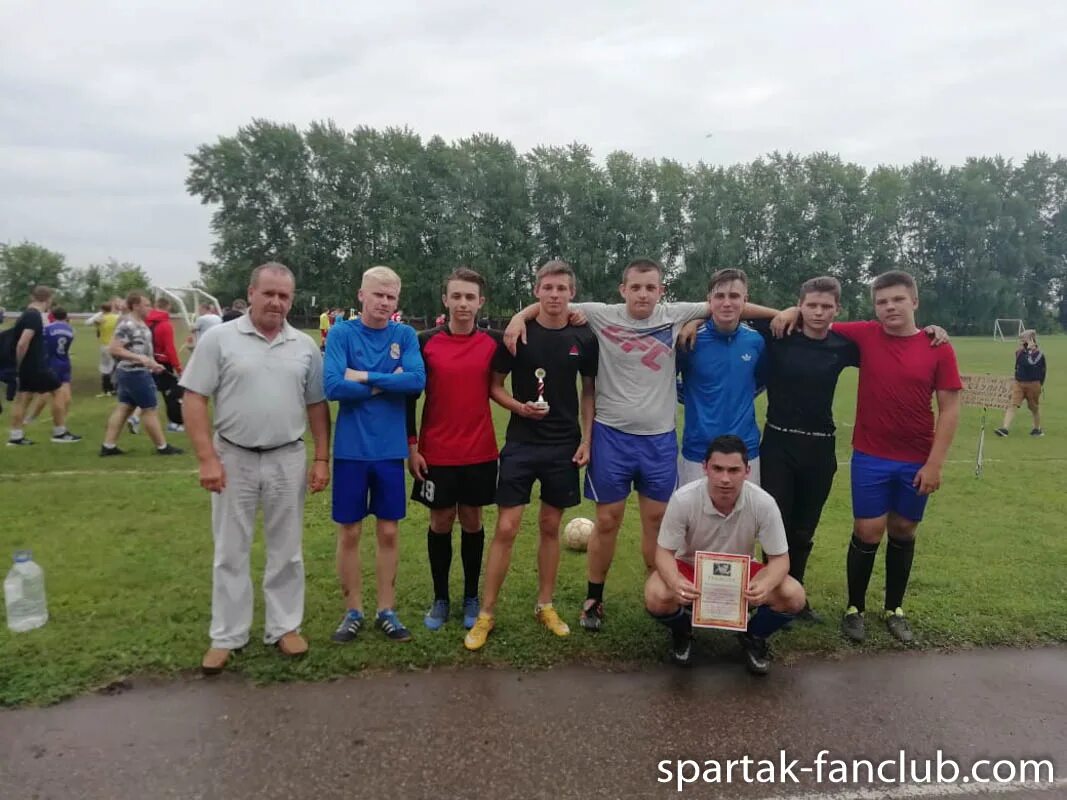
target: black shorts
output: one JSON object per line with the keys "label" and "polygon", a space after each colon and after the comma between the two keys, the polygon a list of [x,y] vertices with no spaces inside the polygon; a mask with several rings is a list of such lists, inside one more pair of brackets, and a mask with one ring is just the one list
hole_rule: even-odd
{"label": "black shorts", "polygon": [[495,501],[498,467],[498,462],[495,460],[476,464],[458,466],[428,466],[426,481],[416,480],[412,488],[411,499],[421,503],[431,509],[439,510],[461,505],[477,507],[492,505]]}
{"label": "black shorts", "polygon": [[572,460],[579,443],[560,445],[513,442],[506,444],[501,453],[499,480],[496,497],[497,504],[504,507],[513,507],[529,504],[531,497],[534,481],[540,481],[540,499],[547,505],[562,509],[577,506],[581,502],[579,468]]}
{"label": "black shorts", "polygon": [[47,368],[46,370],[37,372],[20,374],[18,380],[18,392],[39,393],[48,393],[57,391],[61,386],[61,382],[54,372]]}

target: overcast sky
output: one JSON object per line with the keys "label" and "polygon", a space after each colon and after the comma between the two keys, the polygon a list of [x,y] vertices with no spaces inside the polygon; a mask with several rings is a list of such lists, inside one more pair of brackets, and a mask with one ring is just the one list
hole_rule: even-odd
{"label": "overcast sky", "polygon": [[864,164],[903,163],[924,155],[956,163],[971,155],[1001,154],[1018,160],[1034,150],[1063,154],[1067,127],[1067,4],[1059,2],[677,2],[428,2],[330,3],[218,2],[109,2],[0,0],[0,242],[28,239],[64,253],[72,267],[113,258],[138,262],[162,285],[179,285],[197,276],[196,261],[210,258],[209,210],[185,193],[186,154],[258,117],[297,124],[330,117],[343,127],[408,125],[425,138],[437,133],[449,140],[484,131],[511,140],[520,149],[580,140],[602,157],[617,148],[643,156],[733,164],[774,150],[831,151]]}

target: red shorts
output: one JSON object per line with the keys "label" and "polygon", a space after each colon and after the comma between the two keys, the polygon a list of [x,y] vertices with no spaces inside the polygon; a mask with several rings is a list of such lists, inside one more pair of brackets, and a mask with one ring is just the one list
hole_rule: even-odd
{"label": "red shorts", "polygon": [[[695,581],[695,573],[693,564],[682,560],[676,559],[676,564],[682,576],[691,582]],[[754,559],[750,561],[749,576],[750,582],[766,565]]]}

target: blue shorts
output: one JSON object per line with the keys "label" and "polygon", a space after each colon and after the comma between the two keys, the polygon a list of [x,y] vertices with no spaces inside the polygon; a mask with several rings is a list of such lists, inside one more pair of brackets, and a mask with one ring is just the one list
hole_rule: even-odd
{"label": "blue shorts", "polygon": [[49,361],[49,367],[59,380],[61,384],[66,383],[70,383],[72,374],[71,364],[68,359],[67,361]]}
{"label": "blue shorts", "polygon": [[677,437],[675,432],[650,435],[629,434],[594,421],[592,431],[590,463],[586,471],[584,496],[598,503],[611,503],[626,499],[634,486],[640,495],[661,502],[667,502],[674,491],[677,477]]}
{"label": "blue shorts", "polygon": [[921,496],[912,482],[923,464],[885,459],[854,450],[851,461],[851,485],[853,514],[856,519],[868,519],[880,517],[891,511],[916,523],[922,519],[928,496]]}
{"label": "blue shorts", "polygon": [[117,390],[117,398],[120,403],[147,410],[156,408],[158,403],[157,394],[157,388],[151,374],[146,370],[116,370],[115,378]]}
{"label": "blue shorts", "polygon": [[335,459],[332,484],[332,519],[339,524],[351,524],[362,521],[369,513],[381,520],[398,521],[406,516],[406,501],[404,464],[402,459],[367,461]]}

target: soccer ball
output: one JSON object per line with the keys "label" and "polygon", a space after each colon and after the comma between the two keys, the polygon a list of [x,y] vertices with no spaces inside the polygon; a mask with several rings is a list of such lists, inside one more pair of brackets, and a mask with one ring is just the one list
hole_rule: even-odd
{"label": "soccer ball", "polygon": [[586,551],[588,543],[593,531],[594,524],[590,519],[578,517],[569,521],[564,529],[563,536],[563,542],[568,549],[579,551]]}

